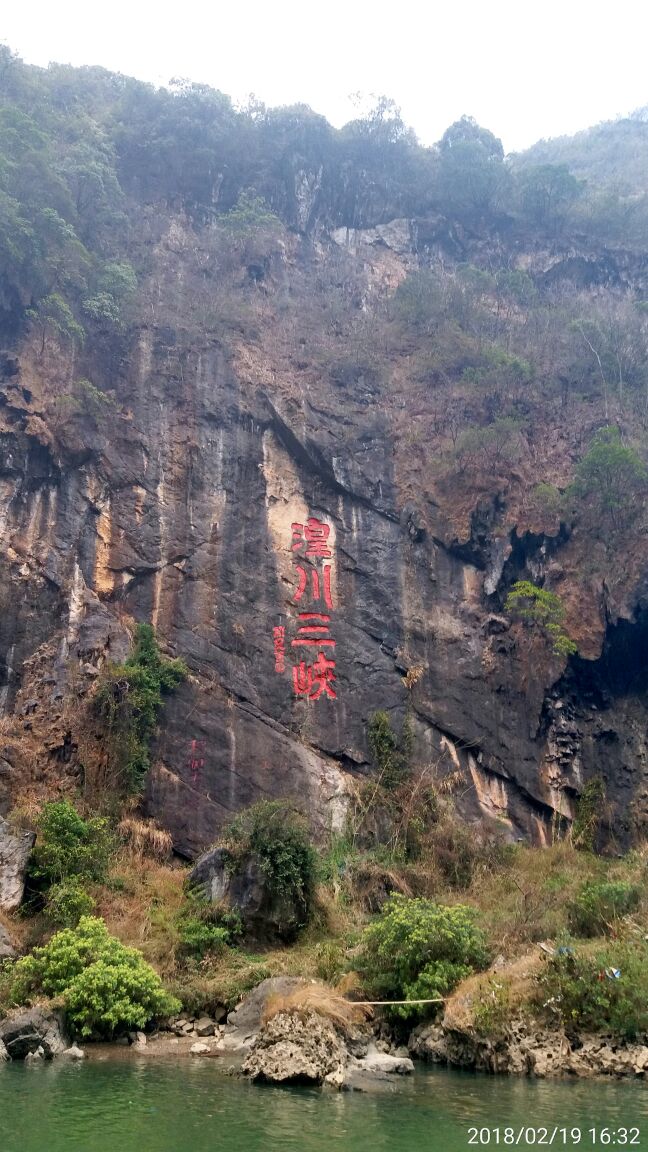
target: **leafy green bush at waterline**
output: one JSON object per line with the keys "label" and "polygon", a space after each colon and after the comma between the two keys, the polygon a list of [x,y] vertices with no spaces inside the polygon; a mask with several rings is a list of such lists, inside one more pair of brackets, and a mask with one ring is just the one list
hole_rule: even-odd
{"label": "leafy green bush at waterline", "polygon": [[165,992],[159,977],[137,949],[127,947],[109,933],[102,919],[83,916],[76,928],[59,931],[44,947],[35,948],[32,954],[21,959],[14,965],[11,997],[14,1003],[24,1003],[36,996],[61,997],[70,1028],[83,1037],[96,1036],[110,1038],[117,1032],[132,1028],[142,1028],[155,1017],[167,1016],[180,1010],[180,1002]]}

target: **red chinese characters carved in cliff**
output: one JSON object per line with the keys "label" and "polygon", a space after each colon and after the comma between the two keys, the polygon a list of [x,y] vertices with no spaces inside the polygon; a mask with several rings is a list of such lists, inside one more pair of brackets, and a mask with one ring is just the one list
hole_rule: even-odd
{"label": "red chinese characters carved in cliff", "polygon": [[[291,545],[297,582],[292,601],[299,609],[290,641],[294,662],[292,669],[293,692],[296,697],[314,701],[323,697],[335,700],[336,664],[334,656],[337,642],[332,633],[332,616],[334,609],[332,590],[332,564],[326,562],[334,559],[330,537],[331,525],[311,515],[304,523],[294,521],[291,525],[292,538]],[[273,628],[275,670],[282,673],[285,669],[286,627]]]}

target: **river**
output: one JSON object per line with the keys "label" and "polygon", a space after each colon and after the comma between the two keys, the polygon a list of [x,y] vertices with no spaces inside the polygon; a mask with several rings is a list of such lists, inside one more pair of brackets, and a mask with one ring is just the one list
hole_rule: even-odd
{"label": "river", "polygon": [[[587,1149],[623,1146],[622,1129],[640,1129],[639,1143],[629,1131],[626,1145],[648,1149],[648,1090],[644,1083],[534,1080],[424,1069],[399,1084],[399,1091],[386,1094],[336,1093],[304,1088],[259,1087],[227,1076],[214,1061],[187,1060],[180,1063],[145,1058],[90,1060],[76,1065],[61,1060],[30,1067],[17,1063],[0,1066],[0,1152],[294,1152],[424,1152],[429,1149],[450,1152],[513,1142],[522,1131],[517,1147],[547,1146],[553,1133],[552,1146]],[[588,1133],[597,1129],[596,1143]],[[506,1139],[504,1127],[514,1130]]]}

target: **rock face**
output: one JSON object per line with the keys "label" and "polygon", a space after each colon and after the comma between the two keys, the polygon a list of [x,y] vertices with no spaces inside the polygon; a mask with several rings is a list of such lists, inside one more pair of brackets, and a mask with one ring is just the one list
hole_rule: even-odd
{"label": "rock face", "polygon": [[245,936],[249,939],[261,943],[279,940],[290,943],[306,920],[305,909],[301,903],[272,892],[259,861],[252,854],[236,864],[236,870],[232,870],[232,861],[224,849],[215,849],[201,856],[192,870],[189,879],[190,884],[202,891],[204,897],[216,904],[221,904],[240,915]]}
{"label": "rock face", "polygon": [[25,1059],[28,1054],[34,1054],[41,1048],[46,1059],[50,1059],[63,1053],[67,1047],[64,1037],[62,1022],[58,1015],[36,1008],[16,1012],[0,1022],[0,1043],[4,1044],[9,1057],[16,1060]]}
{"label": "rock face", "polygon": [[[35,834],[31,832],[14,832],[7,821],[0,817],[0,907],[7,911],[13,911],[20,905],[24,891],[26,870],[29,856],[35,841]],[[0,928],[0,947],[2,942]]]}
{"label": "rock face", "polygon": [[[105,661],[125,658],[132,621],[152,621],[166,651],[185,658],[192,675],[167,702],[146,791],[146,808],[172,833],[175,850],[193,859],[202,853],[237,809],[268,796],[298,798],[320,832],[343,827],[349,790],[372,769],[366,734],[367,717],[381,708],[398,724],[411,711],[417,760],[461,777],[463,815],[515,838],[549,839],[556,811],[571,819],[583,781],[601,771],[621,841],[631,835],[631,820],[648,820],[645,738],[648,721],[641,677],[617,675],[629,643],[637,673],[643,658],[648,590],[640,541],[612,590],[599,581],[566,604],[582,657],[569,667],[525,646],[500,609],[507,589],[516,578],[551,579],[568,593],[588,551],[588,541],[552,522],[533,523],[524,501],[541,474],[564,488],[586,433],[562,415],[526,448],[523,461],[475,491],[459,475],[443,480],[431,469],[445,402],[433,402],[434,384],[416,393],[400,390],[400,360],[383,390],[375,360],[330,338],[323,352],[321,284],[353,285],[343,311],[361,316],[439,251],[439,221],[395,219],[368,231],[310,237],[285,234],[263,258],[261,272],[234,270],[227,299],[216,298],[211,234],[158,207],[141,213],[136,230],[142,257],[141,312],[122,339],[91,332],[74,366],[52,340],[43,354],[29,335],[0,360],[0,438],[0,711],[14,727],[0,763],[0,808],[9,808],[26,782],[40,786],[57,774],[76,776],[85,764],[79,747],[101,759],[102,742],[88,737],[83,706]],[[72,372],[113,396],[109,416],[64,404]],[[296,193],[301,221],[311,218],[319,177],[305,172]],[[292,332],[283,322],[282,301],[305,298],[311,310]],[[566,255],[532,253],[527,266],[538,279]],[[13,907],[20,898],[20,878],[3,882],[0,862],[0,889]],[[481,259],[465,238],[456,259]],[[307,659],[317,637],[322,659]]]}

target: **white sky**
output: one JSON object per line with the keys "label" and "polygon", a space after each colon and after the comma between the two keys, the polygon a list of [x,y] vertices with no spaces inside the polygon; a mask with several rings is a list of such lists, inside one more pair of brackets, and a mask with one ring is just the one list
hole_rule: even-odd
{"label": "white sky", "polygon": [[242,101],[252,92],[269,105],[306,103],[338,126],[356,114],[348,98],[354,91],[392,96],[424,145],[436,141],[449,124],[466,112],[503,139],[507,152],[527,146],[539,138],[572,132],[648,104],[648,76],[645,65],[648,6],[641,0],[618,0],[604,5],[596,0],[448,0],[392,0],[321,0],[317,5],[301,0],[210,0],[181,0],[170,6],[166,0],[113,0],[97,5],[88,0],[32,0],[21,5],[6,0],[0,18],[0,38],[28,62],[46,66],[50,60],[78,65],[95,63],[160,85],[177,76],[209,84]]}

